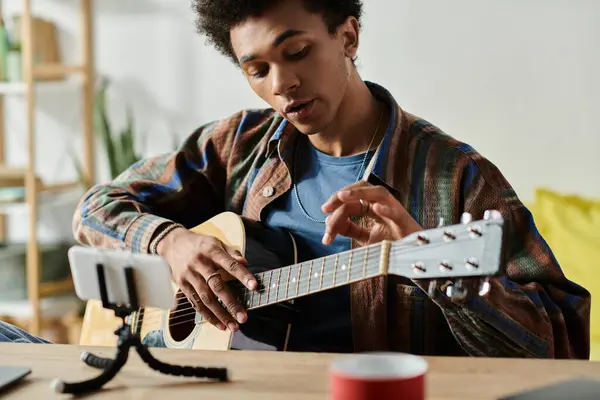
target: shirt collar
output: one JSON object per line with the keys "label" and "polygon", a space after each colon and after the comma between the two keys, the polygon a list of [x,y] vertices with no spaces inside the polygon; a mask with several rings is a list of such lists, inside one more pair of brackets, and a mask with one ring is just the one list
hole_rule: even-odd
{"label": "shirt collar", "polygon": [[[386,103],[391,111],[386,132],[380,146],[371,175],[375,175],[379,181],[385,182],[388,186],[392,187],[392,183],[386,179],[385,174],[389,151],[393,137],[400,125],[401,113],[397,103],[389,91],[382,86],[372,82],[364,81],[373,94],[375,96]],[[281,140],[287,138],[292,139],[298,133],[293,124],[278,115],[277,118],[282,118],[278,127],[269,140],[267,147],[267,155],[271,156],[273,152],[280,144],[284,147],[285,143],[291,142],[291,140]],[[280,155],[285,154],[285,149],[281,149]]]}

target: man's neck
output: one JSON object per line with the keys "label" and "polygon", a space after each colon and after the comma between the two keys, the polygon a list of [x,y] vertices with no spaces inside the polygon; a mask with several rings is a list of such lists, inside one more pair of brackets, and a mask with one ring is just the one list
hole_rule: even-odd
{"label": "man's neck", "polygon": [[[320,151],[333,156],[346,156],[365,152],[377,146],[387,126],[386,121],[387,111],[385,106],[380,102],[376,100],[365,83],[355,70],[352,76],[337,113],[334,119],[324,132],[308,136],[312,145]],[[372,141],[372,147],[368,147]]]}

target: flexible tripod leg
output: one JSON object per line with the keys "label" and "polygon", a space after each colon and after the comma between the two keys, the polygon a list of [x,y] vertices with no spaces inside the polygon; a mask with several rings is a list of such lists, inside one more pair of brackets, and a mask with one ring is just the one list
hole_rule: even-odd
{"label": "flexible tripod leg", "polygon": [[[108,357],[101,357],[94,354],[90,352],[83,352],[81,355],[81,361],[87,365],[94,368],[101,369],[105,369],[109,368],[114,363],[115,359]],[[118,336],[118,340],[117,344],[123,340],[127,340],[131,336],[131,332],[126,330],[129,328],[123,328],[129,325],[124,318],[122,324],[122,325],[114,331],[114,334]]]}
{"label": "flexible tripod leg", "polygon": [[114,362],[116,360],[108,357],[101,357],[89,352],[83,352],[81,356],[81,360],[87,365],[94,368],[101,369],[106,369],[110,367]]}
{"label": "flexible tripod leg", "polygon": [[116,357],[103,371],[99,376],[83,381],[74,383],[70,383],[58,380],[54,380],[51,385],[55,391],[59,393],[80,394],[98,390],[108,382],[113,379],[127,361],[131,344],[130,340],[125,340],[119,343]]}
{"label": "flexible tripod leg", "polygon": [[150,352],[146,345],[142,344],[137,336],[133,344],[134,345],[141,359],[153,369],[165,374],[179,376],[193,377],[214,379],[223,382],[228,380],[228,372],[226,368],[181,366],[168,364],[156,359]]}

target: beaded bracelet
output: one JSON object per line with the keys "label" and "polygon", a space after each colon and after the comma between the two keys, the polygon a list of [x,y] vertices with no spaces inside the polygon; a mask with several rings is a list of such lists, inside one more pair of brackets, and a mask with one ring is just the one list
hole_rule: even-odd
{"label": "beaded bracelet", "polygon": [[152,240],[150,247],[150,253],[154,255],[158,255],[157,248],[158,245],[161,240],[169,233],[173,230],[177,228],[186,228],[182,225],[177,223],[173,223],[164,229],[159,234],[154,240]]}

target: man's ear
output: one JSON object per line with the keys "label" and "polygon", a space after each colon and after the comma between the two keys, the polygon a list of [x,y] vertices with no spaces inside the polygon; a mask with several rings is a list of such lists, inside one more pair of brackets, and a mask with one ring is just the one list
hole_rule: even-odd
{"label": "man's ear", "polygon": [[359,36],[360,28],[359,23],[355,17],[350,16],[346,21],[341,27],[341,33],[344,45],[344,52],[345,56],[351,59],[355,58],[358,51],[359,41]]}

